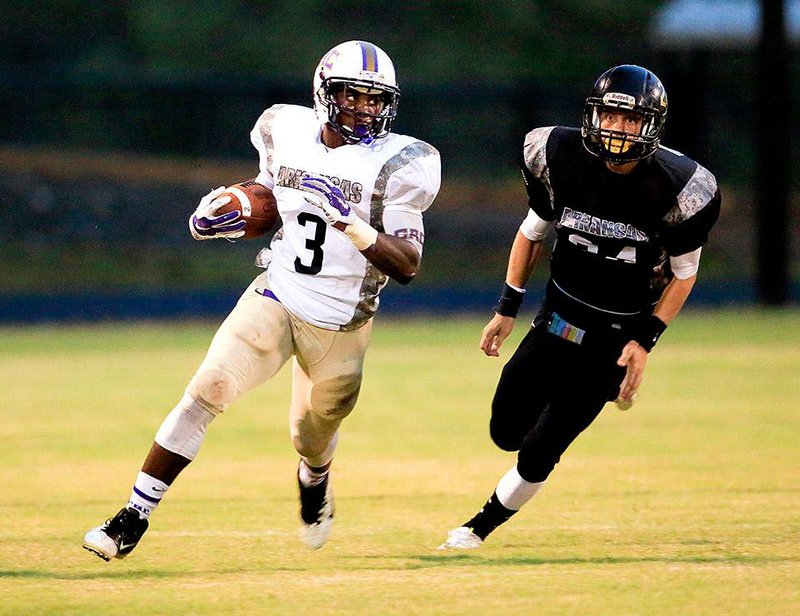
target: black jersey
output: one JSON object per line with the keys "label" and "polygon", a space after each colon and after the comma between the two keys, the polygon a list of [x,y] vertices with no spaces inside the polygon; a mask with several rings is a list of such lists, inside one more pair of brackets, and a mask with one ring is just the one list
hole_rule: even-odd
{"label": "black jersey", "polygon": [[531,208],[541,219],[555,222],[556,240],[551,259],[551,278],[548,285],[548,300],[573,315],[624,317],[650,312],[671,277],[668,258],[694,251],[707,241],[709,231],[718,217],[721,200],[715,177],[706,169],[681,153],[661,147],[650,157],[640,162],[630,174],[618,174],[610,171],[601,160],[585,151],[579,129],[562,127],[547,127],[533,130],[525,138],[523,169]]}

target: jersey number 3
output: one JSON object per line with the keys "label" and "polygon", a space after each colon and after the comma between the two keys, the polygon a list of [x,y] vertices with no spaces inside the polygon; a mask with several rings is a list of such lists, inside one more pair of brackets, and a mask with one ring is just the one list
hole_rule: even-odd
{"label": "jersey number 3", "polygon": [[[571,243],[581,246],[588,252],[594,254],[599,254],[599,247],[581,235],[575,234],[571,234],[567,237]],[[636,246],[626,246],[615,256],[606,255],[605,258],[613,260],[619,260],[631,263],[636,263]]]}
{"label": "jersey number 3", "polygon": [[325,239],[328,225],[323,219],[316,215],[305,212],[301,212],[297,218],[299,224],[307,227],[313,223],[313,236],[306,239],[305,247],[311,252],[311,263],[308,265],[304,264],[298,256],[295,260],[294,265],[296,271],[303,274],[315,275],[321,271],[324,254],[322,249]]}

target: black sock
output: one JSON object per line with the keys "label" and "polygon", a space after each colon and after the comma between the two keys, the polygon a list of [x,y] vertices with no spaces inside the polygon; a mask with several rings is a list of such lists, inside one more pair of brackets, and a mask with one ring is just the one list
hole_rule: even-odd
{"label": "black sock", "polygon": [[498,499],[496,493],[493,493],[481,510],[470,520],[462,525],[472,529],[472,532],[483,540],[493,531],[513,516],[517,511],[508,509],[501,504]]}

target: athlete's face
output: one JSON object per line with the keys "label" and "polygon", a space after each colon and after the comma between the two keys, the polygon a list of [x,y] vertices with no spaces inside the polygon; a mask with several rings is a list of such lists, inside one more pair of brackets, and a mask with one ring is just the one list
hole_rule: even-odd
{"label": "athlete's face", "polygon": [[[635,135],[639,135],[643,124],[643,118],[640,114],[624,110],[608,108],[600,109],[599,116],[601,130],[607,130],[627,133]],[[626,152],[630,147],[631,143],[625,140],[611,137],[603,137],[603,144],[608,151],[614,154],[618,154]]]}
{"label": "athlete's face", "polygon": [[336,93],[336,102],[341,110],[338,121],[342,124],[354,130],[357,124],[370,128],[374,122],[373,116],[378,115],[383,111],[385,104],[384,94],[377,92],[364,91],[350,87],[346,87]]}

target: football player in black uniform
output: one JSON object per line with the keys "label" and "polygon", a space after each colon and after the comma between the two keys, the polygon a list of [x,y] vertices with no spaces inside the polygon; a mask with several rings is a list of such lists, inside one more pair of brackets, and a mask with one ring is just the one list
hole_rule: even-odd
{"label": "football player in black uniform", "polygon": [[504,289],[492,319],[483,330],[480,347],[487,356],[498,356],[500,347],[512,331],[530,276],[542,252],[542,242],[552,228],[556,236],[544,300],[531,328],[503,370],[492,403],[490,434],[496,445],[505,451],[518,451],[517,463],[501,478],[493,494],[475,517],[450,532],[441,549],[479,547],[490,532],[506,521],[537,493],[571,442],[590,425],[607,402],[615,399],[622,409],[631,405],[642,378],[649,352],[686,301],[696,280],[701,250],[718,215],[721,200],[715,176],[690,158],[660,145],[667,111],[667,95],[661,82],[650,70],[634,65],[619,65],[600,75],[586,101],[581,128],[553,127],[537,128],[526,135],[522,169],[531,208],[516,234],[511,250]]}

